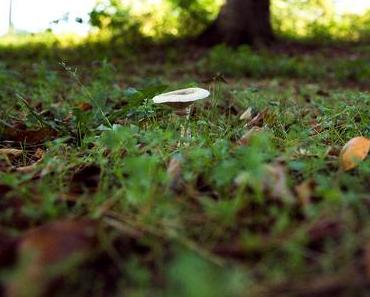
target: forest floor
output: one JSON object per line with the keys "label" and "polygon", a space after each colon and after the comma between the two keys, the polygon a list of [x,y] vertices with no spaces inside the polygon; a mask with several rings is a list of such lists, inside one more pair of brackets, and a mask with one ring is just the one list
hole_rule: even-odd
{"label": "forest floor", "polygon": [[[352,170],[344,171],[340,165],[340,151],[349,140],[358,136],[370,137],[370,44],[316,48],[281,47],[256,52],[247,47],[236,49],[219,46],[209,50],[192,48],[148,47],[139,50],[90,45],[67,49],[39,45],[0,48],[0,295],[17,296],[174,296],[182,297],[273,296],[363,296],[370,293],[370,158],[366,159]],[[170,109],[153,103],[151,99],[159,93],[194,86],[211,90],[211,98],[194,104],[189,120],[174,115]]]}

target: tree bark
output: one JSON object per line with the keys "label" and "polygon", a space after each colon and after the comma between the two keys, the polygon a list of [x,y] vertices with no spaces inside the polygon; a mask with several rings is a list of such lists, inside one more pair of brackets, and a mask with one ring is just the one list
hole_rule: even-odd
{"label": "tree bark", "polygon": [[270,44],[274,39],[273,33],[270,20],[270,0],[228,0],[224,6],[222,7],[219,15],[215,21],[197,38],[197,42],[203,45],[210,46],[220,43],[224,43],[232,46],[236,46],[244,43],[251,44]]}

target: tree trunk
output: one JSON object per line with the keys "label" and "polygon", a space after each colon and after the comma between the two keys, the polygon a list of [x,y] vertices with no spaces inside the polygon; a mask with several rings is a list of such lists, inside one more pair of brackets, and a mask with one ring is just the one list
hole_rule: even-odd
{"label": "tree trunk", "polygon": [[251,44],[270,44],[274,39],[270,19],[270,0],[228,0],[222,8],[220,13],[216,20],[199,36],[197,40],[200,44],[209,46],[220,43],[224,43],[232,46],[236,46],[244,43]]}

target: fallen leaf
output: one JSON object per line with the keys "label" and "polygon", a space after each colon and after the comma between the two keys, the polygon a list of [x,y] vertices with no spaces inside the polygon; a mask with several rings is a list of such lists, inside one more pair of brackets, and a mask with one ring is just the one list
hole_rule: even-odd
{"label": "fallen leaf", "polygon": [[9,148],[3,148],[5,149],[0,149],[0,171],[9,171],[9,169],[12,169],[12,165],[17,162],[17,159],[21,159],[21,158],[23,151],[21,150]]}
{"label": "fallen leaf", "polygon": [[93,106],[89,103],[87,102],[82,102],[78,104],[78,108],[82,111],[88,111],[92,110]]}
{"label": "fallen leaf", "polygon": [[57,136],[57,131],[53,129],[47,127],[43,127],[43,128],[32,130],[34,129],[27,129],[7,128],[3,130],[2,136],[5,140],[25,143],[34,145],[43,143],[49,140],[55,139]]}
{"label": "fallen leaf", "polygon": [[346,143],[342,149],[340,155],[340,165],[343,170],[347,171],[352,169],[358,166],[359,162],[364,160],[367,156],[370,150],[370,139],[363,137],[355,137]]}
{"label": "fallen leaf", "polygon": [[34,154],[32,158],[35,160],[31,165],[24,166],[18,167],[17,166],[16,171],[26,173],[32,172],[43,159],[45,153],[42,149],[38,148]]}
{"label": "fallen leaf", "polygon": [[27,173],[33,171],[37,164],[41,162],[44,156],[44,151],[39,148],[35,151],[29,150],[22,150],[16,149],[9,148],[5,149],[0,149],[0,155],[5,157],[0,164],[0,171],[10,171],[14,170],[20,172]]}
{"label": "fallen leaf", "polygon": [[35,293],[31,296],[46,296],[49,286],[65,273],[67,269],[71,269],[71,265],[75,267],[89,257],[93,252],[97,242],[96,235],[96,222],[86,219],[68,220],[60,221],[44,225],[31,230],[25,233],[20,240],[17,251],[18,259],[18,264],[27,263],[10,282],[7,286],[7,296],[18,297],[28,296],[29,292]]}
{"label": "fallen leaf", "polygon": [[95,242],[96,228],[96,223],[88,219],[69,219],[67,220],[59,221],[40,226],[25,233],[21,241],[19,252],[20,256],[24,253],[27,254],[34,250],[38,252],[36,256],[37,260],[40,264],[51,264],[65,259],[74,253],[84,251],[92,247]]}
{"label": "fallen leaf", "polygon": [[13,157],[17,157],[21,155],[23,151],[18,149],[6,148],[2,148],[4,149],[0,149],[0,155],[10,156]]}
{"label": "fallen leaf", "polygon": [[251,120],[252,116],[252,108],[250,107],[240,116],[240,120],[247,121]]}

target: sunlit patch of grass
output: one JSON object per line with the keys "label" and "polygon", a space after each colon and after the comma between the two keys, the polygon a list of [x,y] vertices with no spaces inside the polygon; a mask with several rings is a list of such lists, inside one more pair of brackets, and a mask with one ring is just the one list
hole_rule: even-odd
{"label": "sunlit patch of grass", "polygon": [[370,77],[370,73],[367,61],[369,58],[368,54],[360,55],[351,60],[340,57],[328,60],[324,52],[317,51],[311,55],[301,55],[291,56],[284,54],[274,54],[268,51],[258,53],[245,46],[240,47],[237,49],[232,49],[221,45],[212,49],[208,54],[208,56],[199,63],[200,68],[207,69],[214,73],[221,73],[232,76],[263,77],[285,77],[307,79],[317,81],[324,79],[342,81],[355,81],[366,84]]}
{"label": "sunlit patch of grass", "polygon": [[10,47],[17,48],[21,48],[27,46],[33,47],[34,46],[40,46],[57,47],[64,48],[77,46],[82,44],[85,40],[83,37],[71,34],[69,35],[67,34],[59,36],[55,35],[51,32],[44,32],[46,33],[28,34],[21,35],[15,34],[5,35],[0,38],[0,46],[3,48]]}

